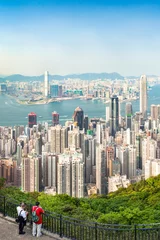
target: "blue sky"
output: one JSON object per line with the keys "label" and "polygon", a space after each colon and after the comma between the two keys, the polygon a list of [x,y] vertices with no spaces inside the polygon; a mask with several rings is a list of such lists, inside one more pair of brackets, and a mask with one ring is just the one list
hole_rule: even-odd
{"label": "blue sky", "polygon": [[112,72],[116,71],[125,76],[129,75],[154,74],[160,75],[160,69],[159,65],[160,61],[160,4],[155,1],[124,1],[107,1],[101,0],[97,1],[87,0],[86,1],[80,0],[70,1],[72,0],[47,1],[4,0],[0,0],[0,74],[7,75],[17,73],[28,75],[37,75],[41,74],[46,70],[53,74],[61,74],[91,72]]}

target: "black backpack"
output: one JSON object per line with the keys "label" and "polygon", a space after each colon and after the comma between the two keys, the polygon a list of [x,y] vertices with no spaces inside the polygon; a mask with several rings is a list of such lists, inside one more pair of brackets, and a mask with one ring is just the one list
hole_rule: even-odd
{"label": "black backpack", "polygon": [[21,216],[21,212],[24,210],[21,210],[18,216],[18,217],[14,220],[18,223],[24,220],[25,219]]}

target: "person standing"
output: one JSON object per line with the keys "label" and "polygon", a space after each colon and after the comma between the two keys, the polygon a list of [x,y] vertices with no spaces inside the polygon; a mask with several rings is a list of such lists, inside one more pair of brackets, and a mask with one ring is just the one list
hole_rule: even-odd
{"label": "person standing", "polygon": [[34,236],[38,235],[36,236],[39,237],[43,234],[41,233],[42,223],[42,214],[44,214],[44,210],[40,207],[40,203],[38,202],[36,202],[36,205],[32,207],[32,216],[34,213],[34,215],[36,214],[37,219],[36,223],[33,219],[33,223],[32,234]]}
{"label": "person standing", "polygon": [[19,234],[25,234],[25,232],[23,230],[26,222],[27,214],[28,214],[25,210],[25,204],[23,203],[21,203],[20,206],[17,207],[17,211],[19,222]]}

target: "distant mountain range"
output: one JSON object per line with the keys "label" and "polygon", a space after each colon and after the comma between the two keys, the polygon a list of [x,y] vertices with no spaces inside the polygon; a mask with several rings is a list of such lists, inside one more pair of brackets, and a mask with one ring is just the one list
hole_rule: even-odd
{"label": "distant mountain range", "polygon": [[[118,73],[114,72],[112,73],[91,73],[75,74],[63,75],[65,76],[59,75],[50,75],[50,80],[61,80],[69,78],[75,79],[88,80],[105,79],[109,79],[113,80],[118,79],[123,79],[125,78]],[[0,77],[0,82],[10,81],[12,82],[17,81],[21,82],[34,81],[43,81],[44,79],[44,75],[36,76],[26,76],[18,74],[14,74],[6,77]]]}

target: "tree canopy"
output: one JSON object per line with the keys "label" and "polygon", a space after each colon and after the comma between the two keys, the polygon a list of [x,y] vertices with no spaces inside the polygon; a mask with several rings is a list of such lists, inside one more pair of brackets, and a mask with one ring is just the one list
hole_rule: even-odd
{"label": "tree canopy", "polygon": [[[152,177],[146,180],[143,180],[137,183],[130,185],[127,189],[122,188],[115,192],[110,194],[101,196],[99,195],[94,195],[88,198],[80,198],[80,199],[71,197],[65,194],[52,196],[53,195],[48,195],[42,192],[40,193],[35,192],[33,193],[23,193],[18,189],[14,187],[6,187],[2,184],[3,187],[0,187],[0,195],[4,195],[19,202],[24,201],[30,204],[34,204],[38,200],[44,209],[50,211],[67,216],[84,220],[91,221],[96,221],[101,223],[122,224],[135,224],[160,223],[160,174],[156,177]],[[4,182],[0,179],[0,184]]]}

